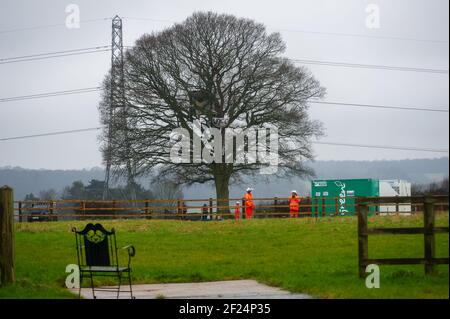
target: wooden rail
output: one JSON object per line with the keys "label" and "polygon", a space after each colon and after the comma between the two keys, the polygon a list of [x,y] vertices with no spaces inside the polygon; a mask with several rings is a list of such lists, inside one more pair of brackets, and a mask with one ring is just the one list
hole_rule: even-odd
{"label": "wooden rail", "polygon": [[[434,207],[436,203],[448,205],[448,197],[436,196],[423,196],[421,197],[393,197],[389,198],[383,197],[372,197],[368,198],[361,197],[357,199],[358,235],[358,254],[359,276],[363,279],[366,275],[366,267],[371,264],[384,265],[402,265],[425,264],[425,274],[432,274],[435,270],[435,265],[440,264],[449,264],[449,258],[436,258],[435,253],[435,233],[449,233],[449,227],[435,227],[435,211]],[[399,204],[414,203],[423,205],[424,223],[424,227],[398,228],[368,228],[368,210],[369,205],[378,205],[389,202]],[[394,234],[398,235],[405,234],[424,234],[424,258],[388,258],[370,259],[368,248],[368,235],[380,235],[382,234]]]}
{"label": "wooden rail", "polygon": [[[233,218],[236,199],[231,199],[227,201],[210,198],[204,199],[151,200],[86,200],[16,201],[14,209],[17,222],[39,220],[56,221],[60,218],[82,219],[95,217],[102,218],[143,218],[147,219],[158,218],[177,218],[182,220],[195,218],[214,219],[218,217]],[[325,197],[333,203],[327,203],[321,198],[301,197],[299,216],[325,217],[339,216],[339,206],[333,201],[337,201],[338,197]],[[256,207],[253,217],[258,218],[283,217],[289,216],[289,209],[288,198],[255,198]],[[416,210],[421,210],[423,203],[414,198],[406,198],[410,206]],[[240,218],[245,218],[245,203],[239,198],[241,209]],[[392,205],[392,199],[383,199],[379,205]],[[347,203],[347,207],[356,207],[357,203]],[[409,214],[413,212],[396,212],[396,214]],[[333,207],[330,211],[324,212],[326,207]],[[322,212],[317,208],[321,207]]]}

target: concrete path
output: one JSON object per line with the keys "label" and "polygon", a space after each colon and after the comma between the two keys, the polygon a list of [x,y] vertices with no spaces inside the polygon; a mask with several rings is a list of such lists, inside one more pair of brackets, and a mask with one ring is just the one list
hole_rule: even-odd
{"label": "concrete path", "polygon": [[[235,280],[231,281],[223,281],[195,283],[150,284],[133,285],[133,295],[138,299],[172,298],[179,299],[279,299],[310,299],[311,297],[305,294],[294,294],[279,288],[272,287],[259,283],[254,280]],[[98,299],[109,299],[116,298],[116,293],[107,291],[96,291],[96,295]],[[81,293],[84,298],[88,299],[92,299],[92,292],[90,288],[83,288]],[[122,292],[120,298],[125,299],[131,298],[129,292]],[[72,289],[71,291],[78,294],[78,289]],[[118,287],[104,287],[103,288],[115,289]],[[123,286],[124,291],[130,287]]]}

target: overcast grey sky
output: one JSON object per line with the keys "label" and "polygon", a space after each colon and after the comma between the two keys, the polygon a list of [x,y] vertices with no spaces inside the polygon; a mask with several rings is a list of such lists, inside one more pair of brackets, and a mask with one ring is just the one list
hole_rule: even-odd
{"label": "overcast grey sky", "polygon": [[[111,20],[82,21],[112,17],[116,14],[125,17],[148,19],[124,19],[123,34],[125,45],[132,45],[142,34],[163,29],[171,25],[173,21],[180,22],[196,11],[214,11],[253,19],[266,25],[270,31],[280,31],[287,45],[286,54],[289,58],[432,69],[448,69],[448,55],[449,1],[445,0],[243,0],[206,0],[122,1],[2,0],[0,4],[0,59],[26,55],[107,45],[111,42]],[[323,122],[327,134],[321,141],[363,144],[387,145],[439,149],[448,149],[449,113],[421,112],[312,104],[310,110],[310,116]],[[449,109],[449,75],[445,74],[352,68],[318,65],[309,65],[310,70],[328,91],[327,100],[337,102]],[[0,98],[99,86],[110,65],[110,52],[96,53],[17,63],[0,64]],[[100,94],[96,92],[83,94],[10,102],[0,102],[0,138],[100,126],[97,109]],[[67,169],[101,166],[101,155],[98,149],[97,131],[73,134],[7,141],[0,141],[0,167],[9,165],[30,168]],[[356,148],[321,145],[314,145],[316,160],[370,160],[443,157],[449,154],[424,152]],[[81,28],[69,29],[64,26],[66,16],[65,7],[72,3],[80,7]],[[377,4],[380,9],[380,29],[366,28],[367,4]],[[368,35],[373,37],[341,36],[329,33],[355,34]],[[432,41],[411,41],[378,37],[390,37]],[[16,30],[43,25],[58,25],[51,27]]]}

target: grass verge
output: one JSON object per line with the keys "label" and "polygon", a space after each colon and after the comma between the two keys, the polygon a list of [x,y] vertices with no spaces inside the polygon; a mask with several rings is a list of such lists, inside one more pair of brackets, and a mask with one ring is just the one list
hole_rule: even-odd
{"label": "grass verge", "polygon": [[[356,219],[351,217],[340,218],[264,219],[233,221],[190,222],[147,220],[109,220],[100,222],[107,228],[114,227],[117,231],[118,246],[123,246],[130,243],[136,247],[137,254],[132,262],[134,283],[192,282],[242,279],[254,279],[260,282],[280,287],[293,292],[306,293],[318,298],[449,298],[449,288],[448,265],[437,267],[437,274],[425,277],[423,266],[381,266],[381,287],[377,289],[367,289],[363,280],[359,279],[357,273],[357,246]],[[69,222],[21,223],[16,225],[16,272],[17,282],[13,285],[0,288],[0,298],[74,298],[64,287],[66,265],[76,262],[76,252],[74,246],[74,236],[69,229],[74,226],[81,228],[88,222],[73,221]],[[369,237],[369,257],[423,257],[423,235],[384,235]],[[397,227],[420,226],[424,223],[420,216],[406,217],[372,217],[369,222],[372,226]],[[438,234],[436,242],[437,257],[448,257],[449,234]],[[437,216],[437,225],[448,225],[448,213]]]}

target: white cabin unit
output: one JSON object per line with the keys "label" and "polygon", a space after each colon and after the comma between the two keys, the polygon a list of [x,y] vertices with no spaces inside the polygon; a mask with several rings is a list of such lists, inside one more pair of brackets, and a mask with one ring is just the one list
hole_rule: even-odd
{"label": "white cabin unit", "polygon": [[[411,197],[411,183],[404,180],[379,180],[379,197],[385,197],[402,196]],[[411,212],[411,204],[400,204],[399,205],[379,206],[379,213],[400,212]]]}

